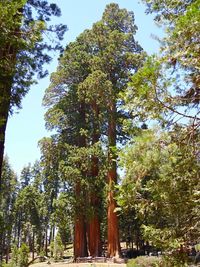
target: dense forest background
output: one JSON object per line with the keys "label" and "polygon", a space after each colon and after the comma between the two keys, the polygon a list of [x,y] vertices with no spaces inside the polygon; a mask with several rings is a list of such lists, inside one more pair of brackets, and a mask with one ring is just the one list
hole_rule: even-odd
{"label": "dense forest background", "polygon": [[[160,41],[160,54],[149,56],[135,39],[137,28],[134,19],[134,13],[120,8],[115,2],[107,5],[101,19],[78,36],[75,41],[70,43],[63,49],[60,44],[66,29],[65,25],[50,25],[51,16],[60,16],[61,10],[54,4],[49,4],[48,1],[24,0],[0,2],[0,12],[3,16],[0,20],[0,91],[0,266],[27,266],[29,251],[33,259],[39,255],[60,259],[68,245],[73,243],[73,256],[75,260],[86,256],[115,258],[139,255],[145,253],[161,251],[164,255],[159,266],[187,266],[189,252],[200,242],[200,223],[199,130],[200,120],[199,113],[200,89],[199,58],[200,0],[165,0],[143,0],[147,7],[146,13],[155,14],[155,20],[166,32],[165,37]],[[40,78],[46,76],[45,63],[51,63],[49,52],[53,49],[60,51],[59,63],[56,71],[51,74],[50,84],[45,93],[43,103],[47,110],[45,115],[46,127],[53,132],[52,137],[44,137],[39,143],[42,157],[33,164],[28,164],[17,177],[4,153],[5,134],[8,118],[16,107],[20,107],[21,101],[34,82],[36,75]],[[122,249],[121,242],[126,243],[126,251]],[[49,33],[53,42],[45,40]]]}

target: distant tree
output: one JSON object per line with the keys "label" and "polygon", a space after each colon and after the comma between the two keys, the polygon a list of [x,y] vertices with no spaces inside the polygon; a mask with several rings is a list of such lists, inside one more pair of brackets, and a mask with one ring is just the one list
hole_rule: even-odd
{"label": "distant tree", "polygon": [[18,234],[18,246],[20,247],[23,242],[29,246],[29,250],[33,252],[33,259],[34,257],[34,253],[36,249],[35,246],[36,238],[40,240],[40,236],[42,235],[43,225],[42,208],[44,203],[43,199],[44,195],[39,192],[33,185],[29,185],[21,189],[18,195],[15,204],[15,210],[17,214]]}
{"label": "distant tree", "polygon": [[[40,163],[41,169],[42,182],[44,194],[44,201],[43,205],[45,205],[43,210],[45,215],[46,243],[46,254],[47,252],[47,247],[49,243],[53,240],[54,240],[55,234],[55,224],[53,220],[52,221],[52,216],[54,212],[54,206],[53,204],[56,200],[58,196],[61,186],[61,178],[59,174],[59,168],[60,154],[61,152],[58,147],[56,139],[52,137],[53,138],[44,138],[38,142],[41,150],[41,159]],[[48,232],[50,233],[49,238],[48,240]]]}
{"label": "distant tree", "polygon": [[21,172],[20,179],[21,187],[23,188],[29,185],[30,185],[32,177],[32,168],[30,163],[25,167],[23,168]]}

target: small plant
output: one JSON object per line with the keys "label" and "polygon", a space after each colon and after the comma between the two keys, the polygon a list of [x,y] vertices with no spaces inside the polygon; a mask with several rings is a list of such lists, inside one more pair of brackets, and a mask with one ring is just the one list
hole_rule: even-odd
{"label": "small plant", "polygon": [[27,267],[28,265],[29,247],[28,249],[28,246],[24,243],[23,243],[20,248],[19,251],[19,267]]}
{"label": "small plant", "polygon": [[58,233],[55,240],[54,245],[54,260],[56,261],[62,258],[64,253],[64,248],[61,238],[60,234]]}
{"label": "small plant", "polygon": [[2,262],[2,265],[0,265],[2,267],[13,267],[15,266],[11,264],[13,263],[8,263]]}
{"label": "small plant", "polygon": [[14,245],[12,248],[12,253],[11,260],[12,258],[10,265],[12,266],[10,267],[14,267],[18,265],[19,255],[19,250],[17,246],[18,245]]}
{"label": "small plant", "polygon": [[160,258],[156,257],[141,256],[139,257],[135,258],[137,259],[132,259],[128,261],[127,266],[128,267],[153,267],[162,266],[158,264],[160,264]]}
{"label": "small plant", "polygon": [[40,258],[40,262],[44,262],[45,260],[45,251],[42,249],[39,253]]}

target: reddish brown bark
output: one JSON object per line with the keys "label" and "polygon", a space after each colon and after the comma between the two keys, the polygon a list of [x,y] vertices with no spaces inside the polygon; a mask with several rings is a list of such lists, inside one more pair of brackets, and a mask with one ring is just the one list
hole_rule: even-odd
{"label": "reddish brown bark", "polygon": [[[77,180],[75,187],[76,207],[75,223],[74,230],[74,257],[75,259],[79,257],[86,257],[88,256],[87,243],[86,233],[87,233],[86,225],[83,207],[84,206],[82,202],[83,194],[83,190],[84,190],[81,186],[81,181]],[[80,122],[83,129],[85,126],[85,105],[82,101],[80,104],[79,110],[81,118],[81,122]],[[81,135],[79,136],[78,145],[80,147],[86,147],[86,140],[85,136]],[[82,173],[83,177],[86,173]]]}
{"label": "reddish brown bark", "polygon": [[88,255],[87,248],[86,231],[86,226],[85,222],[84,217],[83,215],[79,215],[76,219],[75,223],[74,238],[74,257],[75,259],[79,257],[87,257]]}
{"label": "reddish brown bark", "polygon": [[[118,219],[115,209],[117,207],[116,202],[114,198],[114,194],[112,189],[110,189],[108,195],[108,211],[107,215],[108,217],[108,239],[107,256],[110,257],[119,257],[120,255],[120,247],[119,236],[118,223]],[[109,183],[109,187],[112,188],[114,173],[115,172],[109,171],[108,176]]]}
{"label": "reddish brown bark", "polygon": [[[94,187],[94,191],[90,193],[90,204],[93,211],[93,214],[91,218],[90,219],[88,227],[88,247],[90,256],[95,257],[101,256],[101,239],[100,226],[100,222],[98,212],[100,201],[97,195],[95,188]],[[97,157],[93,157],[92,160],[92,177],[97,178],[99,170],[98,169],[98,159]]]}
{"label": "reddish brown bark", "polygon": [[[100,225],[99,214],[98,214],[100,202],[97,192],[98,189],[94,188],[91,188],[90,197],[90,204],[93,211],[93,215],[92,216],[89,220],[88,227],[88,248],[90,256],[95,257],[101,256],[102,248],[101,238]],[[100,136],[98,132],[99,132],[99,110],[95,100],[92,104],[92,108],[94,115],[93,124],[93,128],[92,145],[96,144],[99,140]],[[92,159],[92,164],[91,175],[93,179],[97,179],[98,178],[99,170],[99,161],[97,157],[93,156]]]}
{"label": "reddish brown bark", "polygon": [[[88,256],[87,249],[86,230],[86,228],[85,219],[82,211],[80,205],[78,205],[76,214],[74,232],[74,257],[75,259],[79,257],[84,257]],[[81,190],[80,181],[78,181],[76,185],[75,192],[77,201],[79,202],[80,198]]]}
{"label": "reddish brown bark", "polygon": [[101,246],[100,229],[100,223],[99,218],[97,214],[96,214],[90,219],[88,229],[88,245],[89,255],[93,257],[96,257],[101,256],[101,252],[102,250]]}
{"label": "reddish brown bark", "polygon": [[108,179],[108,189],[109,187],[108,196],[108,209],[107,213],[108,225],[108,239],[107,256],[110,257],[119,257],[121,253],[120,250],[119,232],[118,225],[118,218],[115,209],[117,207],[116,202],[114,198],[114,187],[117,182],[116,157],[115,151],[112,149],[116,147],[116,117],[115,119],[116,111],[116,105],[113,103],[111,103],[109,112],[110,112],[109,116],[108,131],[108,141],[109,147],[108,158],[109,168],[107,177]]}

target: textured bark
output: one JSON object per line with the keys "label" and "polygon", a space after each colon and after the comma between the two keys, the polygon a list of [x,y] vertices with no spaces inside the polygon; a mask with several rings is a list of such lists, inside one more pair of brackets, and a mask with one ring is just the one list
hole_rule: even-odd
{"label": "textured bark", "polygon": [[86,231],[86,226],[85,222],[84,217],[85,216],[81,215],[76,219],[75,225],[74,242],[74,257],[75,259],[79,257],[87,257],[88,255],[87,248]]}
{"label": "textured bark", "polygon": [[[75,188],[75,191],[76,203],[78,203],[76,210],[75,224],[74,231],[74,255],[75,259],[78,257],[87,257],[88,255],[87,244],[86,231],[86,227],[85,216],[84,216],[82,203],[83,189],[81,186],[81,181],[77,180]],[[82,103],[80,103],[79,111],[80,117],[80,128],[85,128],[85,105],[82,101]],[[81,135],[79,136],[78,145],[80,147],[86,147],[86,140],[85,136]],[[83,177],[86,173],[82,173]]]}
{"label": "textured bark", "polygon": [[[115,257],[113,256],[119,257],[121,253],[120,250],[119,234],[118,223],[118,218],[116,212],[114,212],[115,208],[117,207],[116,202],[114,198],[114,194],[112,189],[110,189],[108,195],[108,249],[107,247],[108,255],[106,256],[111,257]],[[109,187],[111,188],[113,183],[114,172],[109,171],[108,176],[109,183]]]}
{"label": "textured bark", "polygon": [[10,98],[10,88],[5,88],[4,86],[3,90],[1,87],[1,91],[0,110],[0,191],[1,193],[2,185],[2,169],[4,152],[5,136],[6,129],[8,117],[9,112]]}
{"label": "textured bark", "polygon": [[[93,211],[93,215],[90,219],[88,226],[88,248],[90,256],[95,257],[101,256],[102,250],[101,234],[100,229],[100,221],[98,212],[99,210],[100,200],[96,192],[99,189],[93,188],[92,189],[90,193],[90,204]],[[99,109],[95,100],[92,104],[92,108],[94,116],[93,121],[93,128],[92,145],[96,144],[99,140],[100,136],[99,131]],[[99,159],[93,155],[92,160],[92,166],[91,175],[93,179],[97,179],[98,178],[99,170]]]}
{"label": "textured bark", "polygon": [[[88,256],[87,247],[86,231],[86,227],[85,218],[80,209],[80,212],[77,212],[76,219],[75,219],[74,238],[74,257],[75,259],[79,257],[86,257]],[[75,192],[77,200],[79,200],[81,189],[80,182],[77,182]]]}
{"label": "textured bark", "polygon": [[[95,189],[94,191],[90,193],[90,204],[93,211],[93,215],[90,219],[88,227],[88,247],[90,256],[95,257],[101,256],[102,248],[101,240],[100,223],[98,212],[100,201],[95,192]],[[94,178],[98,176],[98,159],[97,157],[93,157],[92,160],[92,177],[94,177]]]}
{"label": "textured bark", "polygon": [[[6,128],[10,109],[11,101],[11,91],[14,73],[14,69],[16,62],[16,56],[17,52],[15,48],[11,45],[9,44],[5,44],[5,47],[1,50],[0,51],[0,59],[1,63],[7,61],[8,61],[7,66],[2,65],[0,71],[0,124],[0,191],[1,193],[2,185],[2,169],[4,152],[5,136]],[[14,31],[16,32],[15,37],[18,36],[18,28]]]}
{"label": "textured bark", "polygon": [[110,257],[119,257],[121,253],[120,250],[119,232],[118,225],[118,219],[117,215],[114,211],[116,207],[116,202],[114,198],[114,186],[117,182],[116,157],[115,152],[111,149],[116,147],[116,120],[115,116],[116,112],[116,105],[113,103],[111,103],[110,108],[109,120],[108,129],[108,135],[109,149],[108,158],[109,168],[107,177],[108,179],[108,189],[109,187],[108,196],[108,209],[107,213],[108,225],[108,239],[107,256]]}

